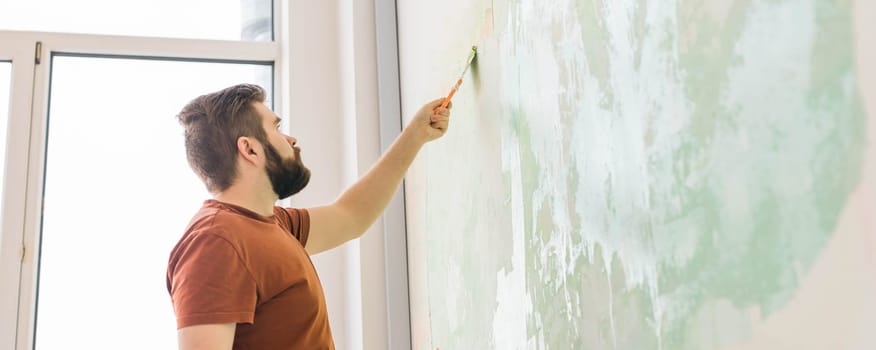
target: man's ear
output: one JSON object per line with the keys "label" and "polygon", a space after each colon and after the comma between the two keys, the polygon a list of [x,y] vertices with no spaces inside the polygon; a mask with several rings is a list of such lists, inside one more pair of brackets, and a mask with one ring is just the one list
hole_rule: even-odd
{"label": "man's ear", "polygon": [[253,139],[245,136],[242,136],[237,139],[237,146],[238,154],[243,160],[255,163],[258,161],[258,157],[262,152],[261,145]]}

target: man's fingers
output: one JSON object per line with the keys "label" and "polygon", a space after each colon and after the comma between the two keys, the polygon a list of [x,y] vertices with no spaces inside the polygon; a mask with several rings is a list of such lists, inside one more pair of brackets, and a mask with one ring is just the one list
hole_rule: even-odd
{"label": "man's fingers", "polygon": [[450,100],[444,109],[440,108],[446,98],[442,97],[432,101],[426,104],[425,108],[427,108],[437,113],[451,109],[453,104]]}
{"label": "man's fingers", "polygon": [[431,127],[435,129],[442,130],[442,131],[447,129],[448,127],[448,123],[445,119],[445,121],[434,122],[430,124]]}
{"label": "man's fingers", "polygon": [[430,102],[426,105],[429,110],[433,110],[434,111],[435,109],[440,107],[444,100],[444,98],[440,98]]}
{"label": "man's fingers", "polygon": [[445,119],[449,118],[449,111],[445,110],[441,110],[441,111],[436,110],[436,112],[431,115],[430,118],[431,121],[435,121],[440,118],[444,118]]}
{"label": "man's fingers", "polygon": [[450,113],[449,108],[443,108],[443,110],[440,106],[434,110],[433,111],[432,115],[435,116],[439,116],[448,117]]}
{"label": "man's fingers", "polygon": [[430,118],[430,122],[435,123],[433,122],[448,121],[449,119],[449,115],[447,114],[433,114]]}

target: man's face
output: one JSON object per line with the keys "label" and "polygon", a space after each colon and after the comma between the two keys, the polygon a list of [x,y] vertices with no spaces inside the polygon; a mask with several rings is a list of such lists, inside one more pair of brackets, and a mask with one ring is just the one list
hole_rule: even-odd
{"label": "man's face", "polygon": [[265,145],[266,164],[265,169],[270,180],[274,191],[281,200],[299,192],[309,183],[310,171],[303,163],[300,156],[300,149],[294,145],[298,140],[284,134],[279,130],[280,120],[275,114],[262,103],[255,103],[255,110],[261,117],[267,140],[261,140]]}

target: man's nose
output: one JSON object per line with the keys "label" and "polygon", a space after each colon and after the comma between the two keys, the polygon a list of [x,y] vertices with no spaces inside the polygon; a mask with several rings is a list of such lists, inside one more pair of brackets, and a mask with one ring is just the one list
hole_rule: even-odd
{"label": "man's nose", "polygon": [[295,146],[297,143],[297,139],[291,136],[286,136],[286,138],[288,143],[289,141],[290,145]]}

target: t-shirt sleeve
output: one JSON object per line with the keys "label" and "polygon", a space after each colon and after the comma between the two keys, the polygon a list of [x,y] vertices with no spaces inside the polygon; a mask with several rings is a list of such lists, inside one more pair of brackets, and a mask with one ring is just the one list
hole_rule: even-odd
{"label": "t-shirt sleeve", "polygon": [[300,242],[302,246],[306,246],[307,240],[309,236],[309,213],[306,209],[296,208],[283,208],[282,210],[285,214],[285,222],[283,223],[293,236]]}
{"label": "t-shirt sleeve", "polygon": [[173,269],[170,273],[170,293],[179,328],[202,324],[241,323],[252,323],[257,302],[257,287],[253,277],[230,242],[221,237],[210,234],[202,234],[193,238],[184,249],[180,250]]}

